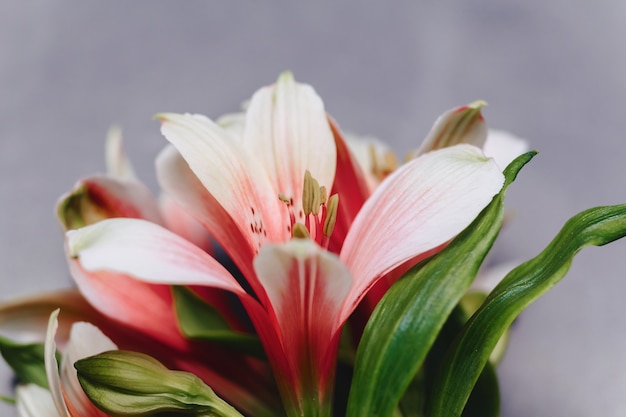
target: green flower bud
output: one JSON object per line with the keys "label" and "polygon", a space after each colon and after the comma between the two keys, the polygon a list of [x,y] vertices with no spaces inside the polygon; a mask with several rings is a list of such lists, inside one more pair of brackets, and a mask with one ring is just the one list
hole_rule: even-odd
{"label": "green flower bud", "polygon": [[77,370],[80,384],[91,401],[100,409],[113,416],[141,416],[167,412],[183,412],[197,416],[233,417],[242,415],[216,395],[212,389],[196,376],[187,372],[169,370],[155,359],[144,354],[119,350],[106,352],[77,361],[74,365]]}

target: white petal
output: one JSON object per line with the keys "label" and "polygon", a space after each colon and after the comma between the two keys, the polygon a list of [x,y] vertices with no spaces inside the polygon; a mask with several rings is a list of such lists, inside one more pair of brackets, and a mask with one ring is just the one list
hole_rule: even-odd
{"label": "white petal", "polygon": [[489,129],[488,136],[483,148],[486,156],[494,158],[496,162],[501,169],[505,169],[516,157],[528,151],[528,143],[524,140],[508,132],[500,130]]}
{"label": "white petal", "polygon": [[56,408],[50,392],[47,390],[35,384],[28,384],[26,385],[18,385],[16,389],[16,407],[20,417],[60,417],[60,415]]}
{"label": "white petal", "polygon": [[75,361],[107,351],[117,349],[116,345],[96,327],[89,323],[83,322],[73,324],[70,335],[70,339],[64,351],[60,369],[61,375],[61,379],[66,396],[68,400],[72,405],[73,409],[77,411],[79,416],[105,416],[105,414],[98,410],[87,397],[79,383],[74,365]]}
{"label": "white petal", "polygon": [[336,150],[334,140],[321,99],[309,85],[296,83],[291,73],[285,71],[278,79],[275,85],[263,88],[256,92],[252,98],[246,114],[244,134],[244,143],[262,163],[279,193],[294,200],[295,212],[297,216],[300,210],[304,176],[306,169],[323,186],[329,191],[332,187],[336,165]]}
{"label": "white petal", "polygon": [[114,126],[110,128],[106,138],[105,157],[108,175],[121,180],[137,180],[132,166],[125,152],[123,145],[121,130],[118,126]]}
{"label": "white petal", "polygon": [[[211,195],[233,219],[234,224],[256,241],[255,245],[267,241],[283,241],[290,237],[286,227],[289,223],[289,217],[285,206],[278,198],[279,191],[275,187],[265,169],[259,164],[258,157],[250,153],[248,149],[242,148],[241,142],[234,136],[204,116],[191,115],[163,114],[158,116],[163,122],[161,130],[167,139],[176,147],[198,179]],[[265,233],[249,233],[250,225],[258,222],[260,215]]]}
{"label": "white petal", "polygon": [[46,338],[44,351],[45,357],[45,367],[49,386],[53,401],[60,416],[63,417],[71,417],[64,400],[60,376],[58,370],[58,364],[56,358],[56,345],[54,340],[58,326],[57,318],[60,310],[56,309],[50,316]]}
{"label": "white petal", "polygon": [[[350,296],[356,303],[376,279],[408,260],[444,244],[468,226],[501,188],[504,178],[494,161],[485,157],[479,149],[470,145],[458,145],[424,154],[404,165],[385,180],[365,204],[355,220],[346,238],[340,257],[348,266],[356,281]],[[346,306],[348,311],[353,306]]]}
{"label": "white petal", "polygon": [[481,109],[486,103],[482,101],[477,101],[468,105],[450,110],[446,112],[438,118],[420,147],[417,152],[417,156],[433,150],[464,143],[480,147],[484,145],[487,135],[487,126],[481,113]]}
{"label": "white petal", "polygon": [[213,258],[201,249],[170,231],[153,223],[137,219],[117,218],[108,219],[84,228],[67,232],[67,242],[69,255],[78,258],[82,267],[89,271],[105,270],[130,275],[144,281],[158,284],[203,285],[216,287],[237,292],[243,291],[229,272]]}

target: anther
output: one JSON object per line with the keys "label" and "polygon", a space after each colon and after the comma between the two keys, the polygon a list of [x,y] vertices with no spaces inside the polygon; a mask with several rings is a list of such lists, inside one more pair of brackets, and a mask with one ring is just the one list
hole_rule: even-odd
{"label": "anther", "polygon": [[323,233],[326,238],[330,238],[335,226],[336,221],[339,198],[338,194],[334,194],[329,198],[327,206],[327,210],[323,228]]}
{"label": "anther", "polygon": [[304,178],[303,190],[302,195],[302,203],[305,217],[311,214],[317,215],[319,212],[319,208],[321,203],[320,198],[320,187],[318,182],[312,176],[310,172],[306,170]]}
{"label": "anther", "polygon": [[309,238],[310,236],[309,232],[304,224],[300,223],[296,223],[293,225],[292,232],[292,236],[293,238],[302,239]]}

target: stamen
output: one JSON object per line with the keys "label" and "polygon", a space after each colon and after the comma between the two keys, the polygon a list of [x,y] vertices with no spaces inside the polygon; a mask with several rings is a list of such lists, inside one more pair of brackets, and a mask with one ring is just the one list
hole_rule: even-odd
{"label": "stamen", "polygon": [[327,206],[326,215],[324,222],[323,233],[326,238],[330,238],[335,226],[336,221],[339,198],[338,194],[334,194],[329,198]]}
{"label": "stamen", "polygon": [[311,214],[317,215],[319,212],[319,207],[321,203],[320,198],[320,187],[318,181],[314,179],[310,173],[310,171],[306,170],[304,178],[302,201],[304,213],[305,216],[309,216]]}
{"label": "stamen", "polygon": [[309,238],[310,236],[306,226],[301,223],[296,223],[293,225],[292,232],[292,237],[295,238],[302,239]]}

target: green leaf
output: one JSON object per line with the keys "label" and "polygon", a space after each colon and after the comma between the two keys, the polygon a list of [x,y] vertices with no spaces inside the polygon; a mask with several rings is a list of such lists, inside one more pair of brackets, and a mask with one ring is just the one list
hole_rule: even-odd
{"label": "green leaf", "polygon": [[[462,301],[451,313],[430,350],[422,369],[425,389],[425,404],[427,399],[431,394],[434,382],[450,348],[453,344],[469,318]],[[499,413],[500,400],[498,382],[494,366],[489,362],[475,385],[468,402],[463,412],[463,417],[497,417]],[[425,405],[420,409],[422,416],[426,415]]]}
{"label": "green leaf", "polygon": [[530,152],[519,157],[505,169],[505,183],[502,190],[481,213],[470,226],[455,238],[445,249],[422,266],[415,267],[391,288],[378,305],[368,323],[358,349],[353,383],[348,404],[347,417],[371,416],[384,417],[392,415],[402,396],[423,362],[425,357],[449,315],[473,280],[479,267],[499,232],[503,216],[503,200],[506,189],[514,180],[518,172],[536,153]]}
{"label": "green leaf", "polygon": [[459,416],[476,381],[500,337],[524,308],[545,293],[565,275],[575,255],[584,247],[590,245],[600,246],[626,236],[626,205],[600,207],[587,210],[570,219],[552,242],[535,258],[519,266],[509,273],[501,283],[496,287],[469,321],[437,380],[429,406],[428,417],[452,417]]}
{"label": "green leaf", "polygon": [[178,323],[184,336],[191,339],[200,339],[215,342],[229,347],[246,354],[261,358],[265,357],[263,348],[257,336],[234,331],[219,312],[186,287],[182,286],[173,286],[172,290]]}
{"label": "green leaf", "polygon": [[92,402],[99,408],[111,416],[140,416],[167,413],[179,412],[194,416],[233,417],[241,417],[240,413],[220,398],[196,376],[187,372],[169,370],[154,358],[144,354],[119,350],[106,352],[77,361],[74,365],[82,388]]}
{"label": "green leaf", "polygon": [[8,364],[12,369],[21,383],[33,383],[47,389],[48,385],[44,362],[44,347],[43,343],[37,343],[23,344],[15,342],[0,335],[0,353]]}

